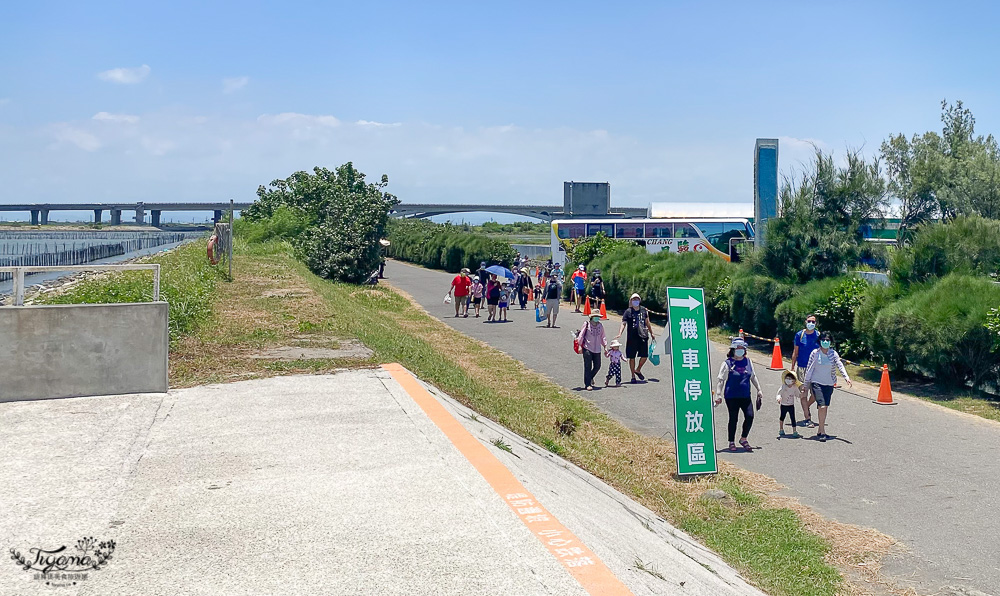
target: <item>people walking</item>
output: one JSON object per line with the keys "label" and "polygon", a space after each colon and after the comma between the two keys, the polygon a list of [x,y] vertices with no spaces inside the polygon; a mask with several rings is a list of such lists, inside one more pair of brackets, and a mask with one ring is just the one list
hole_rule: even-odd
{"label": "people walking", "polygon": [[527,268],[522,268],[519,273],[515,289],[520,307],[523,311],[526,309],[529,296],[533,288],[533,283],[529,274]]}
{"label": "people walking", "polygon": [[598,309],[605,299],[606,295],[602,278],[598,270],[594,269],[590,287],[589,294],[594,301],[593,308]]}
{"label": "people walking", "polygon": [[808,362],[804,382],[810,384],[815,397],[819,422],[818,434],[815,436],[824,443],[829,437],[826,433],[826,422],[828,415],[828,410],[837,378],[838,370],[849,387],[853,386],[845,367],[838,354],[832,347],[833,336],[828,332],[823,332],[819,338],[819,348],[811,353]]}
{"label": "people walking", "polygon": [[556,320],[559,310],[562,287],[556,276],[549,277],[543,294],[546,301],[546,314],[547,322],[546,327],[556,327]]}
{"label": "people walking", "polygon": [[468,303],[467,299],[470,293],[471,281],[469,277],[469,270],[466,268],[462,268],[459,275],[454,278],[450,288],[448,294],[454,296],[455,316],[456,318],[461,316],[468,317]]}
{"label": "people walking", "polygon": [[488,317],[487,322],[491,322],[495,321],[497,313],[497,306],[500,300],[501,294],[500,284],[495,274],[489,274],[489,276],[486,288],[486,299],[488,311]]}
{"label": "people walking", "polygon": [[[796,428],[795,404],[800,395],[800,389],[798,386],[796,375],[794,371],[785,371],[782,377],[782,384],[777,393],[776,400],[780,406],[779,429],[779,437],[789,436],[792,438],[799,438],[801,437]],[[786,435],[784,428],[784,423],[786,415],[790,416],[790,421],[792,432],[790,435]]]}
{"label": "people walking", "polygon": [[475,310],[475,318],[479,318],[485,290],[485,287],[478,276],[474,276],[472,285],[470,289],[472,297],[472,303]]}
{"label": "people walking", "polygon": [[[630,306],[624,313],[620,330],[615,339],[620,339],[627,329],[625,354],[629,362],[631,377],[630,384],[636,384],[640,380],[646,380],[641,370],[648,357],[649,351],[649,340],[655,338],[649,319],[648,310],[641,306],[641,298],[637,293],[633,293],[630,298]],[[636,357],[640,360],[636,366]]]}
{"label": "people walking", "polygon": [[726,360],[722,364],[718,374],[718,391],[715,406],[725,401],[729,413],[728,428],[729,450],[734,453],[737,449],[734,441],[740,412],[742,412],[744,417],[739,444],[748,452],[753,450],[748,441],[748,436],[754,420],[754,405],[751,399],[751,383],[757,390],[756,410],[759,410],[762,404],[762,392],[751,362],[746,356],[747,343],[738,338],[732,341]]}
{"label": "people walking", "polygon": [[606,378],[605,387],[607,387],[613,375],[616,381],[616,387],[621,387],[621,361],[623,357],[621,350],[621,344],[619,340],[615,339],[610,342],[609,347],[606,353],[609,360],[609,370]]}
{"label": "people walking", "polygon": [[583,356],[584,370],[584,385],[588,391],[592,391],[594,378],[601,367],[601,354],[607,346],[606,334],[599,315],[591,315],[578,333],[576,338]]}
{"label": "people walking", "polygon": [[[815,315],[811,314],[805,318],[805,326],[795,334],[792,356],[792,361],[798,379],[804,379],[810,355],[819,345],[819,337],[820,333],[816,328],[817,320]],[[810,409],[811,405],[817,400],[809,383],[803,383],[800,389],[802,393],[800,398],[803,414],[802,427],[814,427],[817,425],[811,420]]]}
{"label": "people walking", "polygon": [[480,265],[477,275],[484,286],[488,284],[489,277],[490,273],[486,270],[487,264],[484,260]]}
{"label": "people walking", "polygon": [[511,290],[509,285],[505,280],[501,282],[500,289],[500,297],[498,305],[499,313],[499,320],[506,322],[507,320],[507,313],[510,302],[512,302],[513,298],[511,294]]}
{"label": "people walking", "polygon": [[581,312],[581,308],[585,294],[585,288],[587,280],[587,275],[585,270],[585,266],[582,263],[575,272],[571,275],[571,279],[573,294],[572,298],[575,304],[575,312]]}

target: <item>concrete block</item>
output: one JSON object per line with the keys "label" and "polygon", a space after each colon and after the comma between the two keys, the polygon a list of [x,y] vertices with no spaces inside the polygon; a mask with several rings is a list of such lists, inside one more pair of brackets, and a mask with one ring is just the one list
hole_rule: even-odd
{"label": "concrete block", "polygon": [[134,304],[24,306],[0,308],[0,402],[82,396],[159,392],[167,392],[168,320],[168,305],[164,302]]}

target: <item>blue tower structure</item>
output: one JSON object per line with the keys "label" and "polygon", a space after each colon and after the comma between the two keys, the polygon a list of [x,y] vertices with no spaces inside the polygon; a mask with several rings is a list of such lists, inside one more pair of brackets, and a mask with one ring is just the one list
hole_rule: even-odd
{"label": "blue tower structure", "polygon": [[765,240],[766,223],[768,219],[778,216],[778,139],[758,138],[756,141],[754,157],[754,210],[755,246],[759,247],[763,245]]}

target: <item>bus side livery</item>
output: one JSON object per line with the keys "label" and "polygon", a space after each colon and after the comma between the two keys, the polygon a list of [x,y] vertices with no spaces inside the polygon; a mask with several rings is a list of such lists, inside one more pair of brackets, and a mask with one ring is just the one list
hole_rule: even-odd
{"label": "bus side livery", "polygon": [[593,219],[553,220],[551,226],[551,247],[554,262],[566,263],[566,249],[583,239],[603,232],[607,237],[633,241],[637,244],[645,246],[648,252],[655,253],[666,250],[673,253],[706,252],[717,255],[727,261],[731,260],[731,239],[735,238],[741,241],[751,241],[755,235],[752,225],[746,218],[702,218],[682,219],[672,218],[668,219]]}

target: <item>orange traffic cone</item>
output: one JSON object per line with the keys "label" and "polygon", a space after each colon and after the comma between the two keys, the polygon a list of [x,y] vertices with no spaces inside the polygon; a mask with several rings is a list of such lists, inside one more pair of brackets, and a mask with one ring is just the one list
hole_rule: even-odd
{"label": "orange traffic cone", "polygon": [[774,347],[773,351],[771,364],[769,368],[771,370],[783,370],[784,368],[783,361],[780,348],[780,343],[777,337],[774,340]]}
{"label": "orange traffic cone", "polygon": [[882,374],[876,403],[883,405],[894,405],[898,403],[893,400],[887,364],[883,364]]}
{"label": "orange traffic cone", "polygon": [[599,313],[600,311],[601,319],[604,320],[608,320],[608,317],[606,311],[606,307],[604,301],[602,300],[600,304]]}
{"label": "orange traffic cone", "polygon": [[589,297],[586,297],[584,302],[585,302],[584,306],[583,315],[586,316],[590,316],[591,312],[590,301]]}

